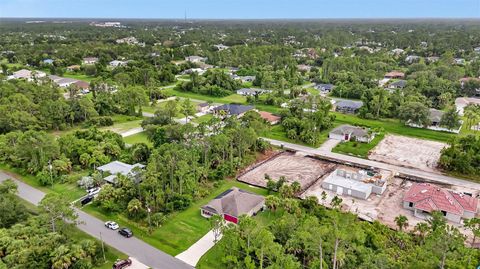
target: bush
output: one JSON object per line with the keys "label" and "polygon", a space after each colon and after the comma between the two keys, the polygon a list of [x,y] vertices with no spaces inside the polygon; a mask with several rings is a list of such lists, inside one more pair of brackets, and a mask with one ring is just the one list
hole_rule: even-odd
{"label": "bush", "polygon": [[108,116],[99,116],[101,117],[97,117],[93,118],[86,122],[87,127],[95,126],[98,127],[108,126],[112,126],[114,123],[112,118]]}

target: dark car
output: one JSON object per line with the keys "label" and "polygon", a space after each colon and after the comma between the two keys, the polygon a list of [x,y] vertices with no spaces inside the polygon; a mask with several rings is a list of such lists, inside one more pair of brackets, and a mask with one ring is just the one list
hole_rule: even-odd
{"label": "dark car", "polygon": [[130,259],[126,259],[124,260],[118,260],[113,264],[112,269],[122,269],[128,267],[132,264],[132,261]]}
{"label": "dark car", "polygon": [[84,198],[80,201],[82,206],[83,206],[89,203],[93,200],[93,196],[88,196]]}
{"label": "dark car", "polygon": [[133,232],[129,229],[127,228],[123,228],[119,230],[118,233],[123,236],[129,238],[133,236]]}

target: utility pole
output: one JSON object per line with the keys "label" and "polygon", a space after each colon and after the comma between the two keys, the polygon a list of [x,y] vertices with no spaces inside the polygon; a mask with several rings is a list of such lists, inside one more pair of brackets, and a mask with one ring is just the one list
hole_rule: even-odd
{"label": "utility pole", "polygon": [[147,204],[148,219],[149,227],[149,231],[151,234],[151,221],[150,216],[151,210],[149,206]]}
{"label": "utility pole", "polygon": [[104,242],[102,237],[102,233],[100,231],[99,235],[100,233],[100,238],[102,247],[102,251],[104,260],[104,263],[106,263],[106,259],[104,246]]}

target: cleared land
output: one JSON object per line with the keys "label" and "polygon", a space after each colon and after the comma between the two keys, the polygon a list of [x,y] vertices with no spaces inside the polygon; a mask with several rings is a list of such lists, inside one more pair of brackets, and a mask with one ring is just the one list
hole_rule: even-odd
{"label": "cleared land", "polygon": [[308,187],[312,184],[319,178],[333,170],[336,166],[335,164],[321,161],[313,158],[294,154],[292,153],[284,152],[252,169],[238,178],[239,181],[258,186],[266,187],[267,181],[264,176],[267,175],[274,181],[278,181],[281,176],[286,177],[287,182],[290,183],[297,181],[301,186],[302,190]]}
{"label": "cleared land", "polygon": [[440,157],[442,149],[447,145],[444,143],[413,138],[392,135],[388,135],[370,152],[368,159],[405,167],[410,167],[432,172],[437,172],[437,163]]}

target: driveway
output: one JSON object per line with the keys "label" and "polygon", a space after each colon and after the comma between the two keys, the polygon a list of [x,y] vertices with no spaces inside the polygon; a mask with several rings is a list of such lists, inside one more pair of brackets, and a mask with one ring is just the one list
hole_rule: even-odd
{"label": "driveway", "polygon": [[329,138],[329,139],[324,142],[318,149],[318,150],[322,151],[331,152],[334,147],[338,145],[341,141],[339,140]]}
{"label": "driveway", "polygon": [[[210,249],[215,245],[214,240],[215,239],[213,231],[211,230],[189,248],[185,251],[177,255],[176,258],[179,259],[192,266],[196,266],[196,265],[202,256]],[[217,239],[220,240],[221,236]]]}
{"label": "driveway", "polygon": [[141,127],[135,127],[137,128],[133,128],[128,130],[121,133],[119,134],[123,137],[126,137],[140,133],[144,131],[145,130]]}
{"label": "driveway", "polygon": [[[142,263],[152,268],[159,269],[192,269],[192,266],[161,251],[134,237],[128,239],[121,236],[115,231],[108,229],[104,227],[104,222],[84,212],[79,209],[75,208],[75,210],[78,215],[78,228],[83,231],[100,240],[102,240],[107,244],[127,255],[133,257]],[[0,182],[10,178],[14,180],[18,186],[18,191],[17,195],[23,199],[35,205],[37,205],[46,194],[41,191],[36,189],[16,179],[4,172],[0,170]]]}

